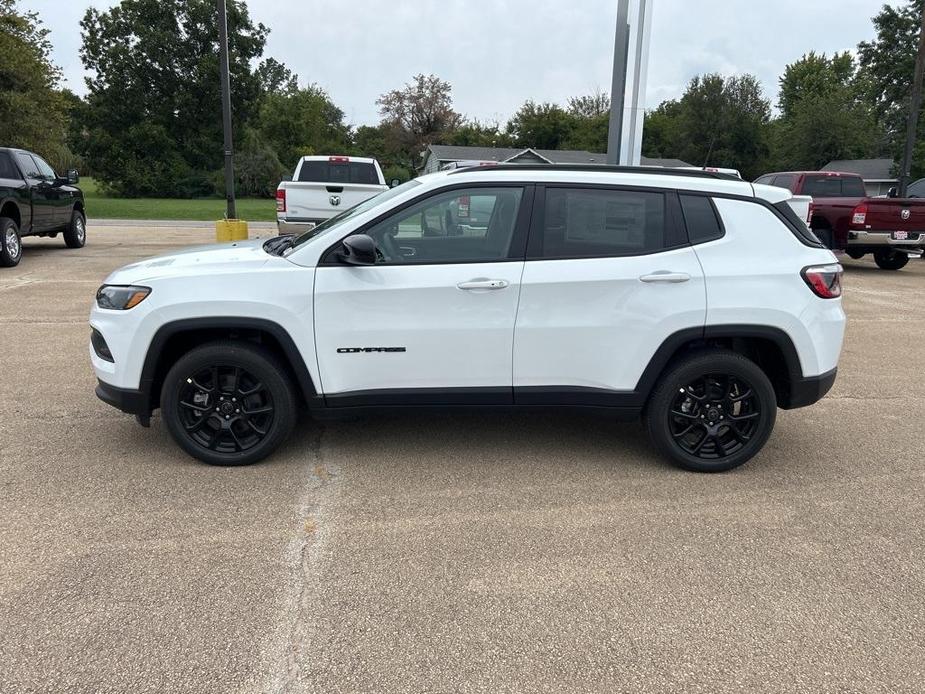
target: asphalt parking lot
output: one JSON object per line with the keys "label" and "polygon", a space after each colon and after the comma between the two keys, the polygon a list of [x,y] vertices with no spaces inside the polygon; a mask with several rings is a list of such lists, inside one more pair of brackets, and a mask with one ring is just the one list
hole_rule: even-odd
{"label": "asphalt parking lot", "polygon": [[775,433],[760,456],[732,474],[705,476],[682,472],[655,458],[640,426],[572,415],[397,415],[321,426],[304,417],[291,444],[264,464],[238,470],[207,467],[181,454],[156,416],[149,431],[94,398],[86,318],[95,289],[109,271],[132,260],[212,238],[212,230],[90,227],[88,247],[72,252],[58,239],[27,240],[20,267],[0,270],[0,691],[5,692],[530,692],[921,692],[925,687],[925,378],[925,260],[889,274],[867,261],[845,261],[848,331],[838,379],[830,396],[812,408],[780,413]]}

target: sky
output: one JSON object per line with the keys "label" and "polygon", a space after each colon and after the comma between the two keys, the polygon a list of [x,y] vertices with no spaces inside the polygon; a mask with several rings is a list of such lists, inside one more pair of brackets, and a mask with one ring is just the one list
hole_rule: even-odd
{"label": "sky", "polygon": [[[570,96],[610,90],[617,0],[247,0],[252,18],[271,29],[265,53],[285,63],[305,83],[314,82],[326,90],[352,125],[375,124],[379,119],[375,100],[380,94],[405,84],[415,73],[434,73],[452,84],[455,109],[467,117],[504,123],[527,99],[565,104]],[[873,38],[872,18],[883,4],[881,0],[654,0],[646,107],[652,108],[665,99],[680,97],[691,77],[707,72],[757,75],[772,103],[776,103],[779,77],[785,66],[811,50],[828,53],[855,49],[859,42]],[[79,54],[80,36],[79,22],[89,5],[103,9],[116,3],[112,0],[20,0],[20,7],[38,11],[51,33],[55,61],[63,69],[65,86],[81,94],[86,91]]]}

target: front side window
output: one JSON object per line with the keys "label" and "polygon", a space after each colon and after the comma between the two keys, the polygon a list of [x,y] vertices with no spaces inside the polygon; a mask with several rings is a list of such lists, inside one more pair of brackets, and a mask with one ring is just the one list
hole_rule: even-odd
{"label": "front side window", "polygon": [[785,175],[780,175],[774,178],[773,185],[778,187],[785,188],[792,191],[794,186],[796,177],[790,173]]}
{"label": "front side window", "polygon": [[41,157],[33,156],[40,173],[42,177],[48,180],[55,180],[57,177],[53,169]]}
{"label": "front side window", "polygon": [[541,241],[542,245],[540,256],[546,258],[572,258],[635,255],[657,252],[686,243],[666,222],[664,193],[656,192],[571,188],[547,188],[546,201]]}
{"label": "front side window", "polygon": [[41,179],[42,176],[35,161],[31,155],[24,153],[17,153],[16,158],[23,173],[26,178],[37,179]]}
{"label": "front side window", "polygon": [[373,239],[381,252],[380,262],[384,264],[406,264],[491,262],[508,259],[524,191],[522,187],[456,189],[429,197],[391,216],[365,231]]}

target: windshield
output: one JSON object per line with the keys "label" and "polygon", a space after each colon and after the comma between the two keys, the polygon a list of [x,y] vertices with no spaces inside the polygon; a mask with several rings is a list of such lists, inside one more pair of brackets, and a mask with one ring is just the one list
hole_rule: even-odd
{"label": "windshield", "polygon": [[295,238],[290,248],[297,247],[311,239],[319,237],[340,226],[346,221],[394,198],[401,195],[411,189],[421,184],[416,180],[412,180],[374,196],[334,216]]}

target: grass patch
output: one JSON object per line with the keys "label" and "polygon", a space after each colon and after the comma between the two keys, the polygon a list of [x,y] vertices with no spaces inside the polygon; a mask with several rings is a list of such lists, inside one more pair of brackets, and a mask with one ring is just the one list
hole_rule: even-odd
{"label": "grass patch", "polygon": [[[116,198],[104,196],[94,178],[82,178],[79,184],[84,193],[88,219],[135,219],[213,221],[223,219],[225,215],[226,205],[225,200],[220,198],[190,199],[150,198]],[[275,199],[236,199],[237,217],[249,221],[276,221]]]}

